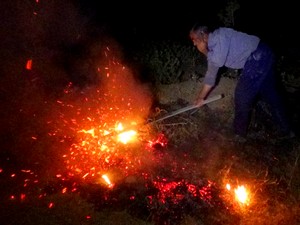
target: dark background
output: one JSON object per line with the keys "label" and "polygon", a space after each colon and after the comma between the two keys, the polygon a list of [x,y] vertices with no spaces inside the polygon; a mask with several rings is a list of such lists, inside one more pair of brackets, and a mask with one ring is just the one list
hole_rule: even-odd
{"label": "dark background", "polygon": [[[218,13],[227,6],[228,1],[224,0],[196,1],[178,1],[166,2],[162,1],[158,2],[152,1],[128,2],[128,1],[120,3],[116,2],[98,2],[89,0],[87,1],[79,1],[80,8],[82,13],[90,18],[96,24],[106,24],[118,36],[123,37],[127,37],[134,34],[149,38],[160,39],[164,38],[183,39],[188,36],[188,31],[195,22],[202,22],[205,24],[216,26],[223,26],[222,22],[218,19]],[[294,35],[297,35],[297,21],[299,21],[299,13],[295,4],[287,1],[271,1],[246,0],[239,1],[240,9],[236,10],[235,19],[235,28],[246,32],[253,33],[271,41],[278,40],[297,40]]]}
{"label": "dark background", "polygon": [[[48,45],[69,41],[71,34],[80,33],[81,37],[85,34],[89,38],[96,37],[101,29],[103,33],[110,35],[122,44],[128,42],[133,42],[169,39],[173,40],[188,41],[188,32],[195,22],[199,22],[215,27],[224,25],[217,15],[227,7],[229,0],[189,1],[104,1],[84,0],[52,1],[16,0],[12,1],[4,0],[0,2],[1,13],[0,18],[0,32],[2,39],[1,43],[5,47],[9,43],[25,41],[29,39],[38,39]],[[234,28],[249,33],[254,34],[271,43],[274,47],[291,51],[297,54],[299,47],[299,36],[298,31],[299,11],[295,1],[275,1],[241,0],[237,3],[241,6],[234,14],[235,21]],[[49,40],[41,40],[40,34],[44,35]],[[33,16],[33,12],[37,12],[37,16]]]}
{"label": "dark background", "polygon": [[[91,74],[92,69],[86,68],[84,64],[92,64],[99,59],[97,53],[101,52],[100,47],[106,47],[108,42],[115,40],[121,47],[119,51],[137,49],[130,46],[141,46],[145,43],[151,46],[152,41],[180,41],[192,46],[188,36],[191,28],[195,23],[199,22],[215,27],[224,25],[217,15],[226,8],[229,0],[191,1],[175,1],[171,2],[155,1],[123,1],[119,2],[113,1],[71,0],[64,1],[54,0],[50,1],[18,0],[2,0],[0,4],[0,33],[1,37],[0,44],[1,76],[11,77],[10,73],[17,68],[24,69],[24,65],[29,58],[33,59],[35,73],[49,80],[56,73],[58,78],[52,83],[60,82],[62,75],[59,73],[67,74],[74,82],[74,77],[81,73],[83,77],[87,74]],[[278,1],[274,2],[253,0],[239,0],[240,7],[234,15],[234,28],[252,34],[257,35],[273,46],[279,58],[283,55],[289,57],[287,61],[297,65],[300,49],[298,29],[299,13],[295,3],[291,3],[287,1]],[[52,89],[50,81],[46,80],[45,85]],[[43,68],[45,63],[49,68]]]}

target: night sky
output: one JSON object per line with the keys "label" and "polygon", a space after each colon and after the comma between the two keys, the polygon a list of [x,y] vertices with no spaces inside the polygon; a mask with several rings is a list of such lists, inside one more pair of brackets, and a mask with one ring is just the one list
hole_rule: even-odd
{"label": "night sky", "polygon": [[[142,1],[135,3],[126,1],[121,3],[112,2],[104,3],[96,2],[90,0],[79,3],[82,13],[89,17],[94,22],[100,24],[108,24],[117,35],[125,36],[130,35],[134,32],[154,39],[169,38],[176,39],[187,38],[190,27],[196,22],[202,22],[209,25],[218,26],[223,25],[218,16],[221,10],[225,8],[228,1],[224,0],[196,1],[175,1],[171,3],[150,1]],[[235,28],[258,35],[263,38],[273,41],[288,37],[295,36],[297,32],[293,29],[299,17],[296,11],[295,3],[275,2],[251,0],[240,1],[240,9],[236,11],[235,18]]]}
{"label": "night sky", "polygon": [[[215,26],[223,26],[218,14],[225,9],[229,0],[189,1],[160,2],[154,1],[124,1],[120,2],[110,1],[78,0],[58,1],[4,0],[0,2],[1,11],[0,18],[1,23],[0,30],[1,37],[0,45],[2,52],[1,60],[14,64],[18,54],[27,58],[38,53],[47,58],[53,57],[58,61],[67,57],[60,52],[70,52],[71,57],[74,53],[71,47],[89,48],[91,44],[101,42],[106,35],[113,38],[123,46],[129,43],[148,42],[155,40],[180,40],[192,45],[188,37],[189,31],[196,22]],[[234,28],[248,33],[257,35],[271,44],[276,48],[291,52],[298,57],[300,50],[298,26],[299,16],[295,3],[279,2],[264,2],[257,0],[240,0],[240,8],[236,11]],[[82,55],[86,57],[85,51]]]}
{"label": "night sky", "polygon": [[[43,20],[48,20],[42,29],[51,29],[55,37],[55,30],[51,26],[57,27],[57,35],[61,35],[63,30],[68,33],[70,29],[75,26],[79,29],[81,29],[77,24],[82,25],[82,29],[99,29],[105,28],[106,31],[118,40],[126,39],[124,40],[139,41],[140,39],[153,40],[166,39],[183,40],[187,41],[189,31],[195,22],[200,22],[204,24],[216,26],[224,25],[217,15],[225,9],[229,0],[225,0],[193,1],[189,0],[168,2],[158,1],[119,1],[70,0],[63,3],[63,4],[58,1],[26,1],[18,0],[14,1],[4,0],[0,2],[0,8],[3,13],[0,15],[1,23],[2,36],[8,39],[12,39],[9,35],[14,36],[13,31],[21,32],[28,31],[29,21],[33,11],[37,12],[36,22],[39,23]],[[247,0],[239,1],[240,8],[236,11],[234,28],[250,33],[255,34],[277,45],[289,44],[298,45],[298,37],[297,24],[299,20],[299,13],[297,10],[296,3],[290,3],[283,1],[269,2],[271,1]],[[40,24],[33,24],[31,32],[39,32],[33,29]],[[78,14],[77,19],[71,17]],[[65,26],[61,31],[58,29]],[[75,5],[71,9],[70,5]]]}

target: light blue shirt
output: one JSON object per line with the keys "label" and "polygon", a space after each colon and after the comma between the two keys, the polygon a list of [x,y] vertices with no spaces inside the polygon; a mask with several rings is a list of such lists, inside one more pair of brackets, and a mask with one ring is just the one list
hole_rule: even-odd
{"label": "light blue shirt", "polygon": [[208,39],[207,69],[204,80],[204,84],[215,85],[217,75],[219,68],[224,66],[229,68],[236,69],[242,69],[244,66],[248,57],[250,56],[253,51],[255,51],[260,41],[260,39],[256,36],[245,33],[229,28],[222,27],[209,34]]}

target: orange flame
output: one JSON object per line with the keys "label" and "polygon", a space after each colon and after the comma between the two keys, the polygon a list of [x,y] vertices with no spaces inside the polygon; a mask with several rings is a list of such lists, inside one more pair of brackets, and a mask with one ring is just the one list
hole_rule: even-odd
{"label": "orange flame", "polygon": [[112,187],[113,185],[110,180],[106,174],[102,175],[102,177],[104,180],[108,185],[108,187]]}
{"label": "orange flame", "polygon": [[235,193],[235,197],[240,203],[245,204],[249,203],[249,193],[243,185],[242,186],[238,186],[234,191]]}
{"label": "orange flame", "polygon": [[118,135],[118,139],[117,139],[118,141],[124,143],[122,144],[126,144],[130,141],[134,141],[136,136],[137,132],[133,130],[131,130],[123,132]]}
{"label": "orange flame", "polygon": [[[250,194],[249,189],[248,191],[244,185],[239,185],[241,186],[236,186],[238,187],[233,189],[234,193],[234,198],[237,202],[242,204],[243,205],[248,205],[250,201],[250,197],[249,196]],[[226,185],[226,189],[229,191],[233,190],[232,189],[231,185],[228,182]]]}

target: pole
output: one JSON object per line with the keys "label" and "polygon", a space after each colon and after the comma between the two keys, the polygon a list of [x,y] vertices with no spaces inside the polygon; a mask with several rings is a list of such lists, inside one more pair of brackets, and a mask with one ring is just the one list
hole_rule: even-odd
{"label": "pole", "polygon": [[161,121],[174,116],[190,110],[195,109],[207,104],[215,101],[220,99],[224,97],[223,95],[218,95],[211,97],[203,101],[205,102],[200,106],[194,105],[190,105],[180,109],[174,111],[162,117],[148,123],[148,124]]}

